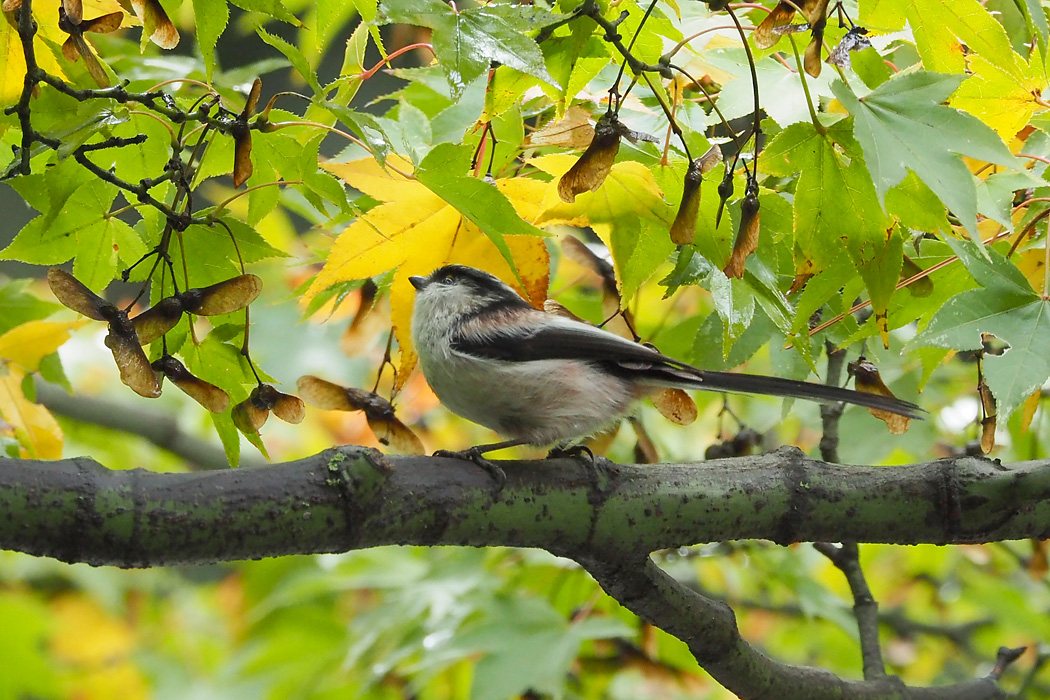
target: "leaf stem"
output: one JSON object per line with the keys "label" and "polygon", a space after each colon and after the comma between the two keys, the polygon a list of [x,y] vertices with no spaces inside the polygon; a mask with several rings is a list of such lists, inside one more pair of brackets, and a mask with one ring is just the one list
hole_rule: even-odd
{"label": "leaf stem", "polygon": [[432,45],[424,42],[417,42],[400,48],[390,54],[385,58],[376,63],[372,68],[357,75],[362,81],[370,79],[376,72],[385,65],[389,65],[391,60],[404,54],[412,50],[423,48],[429,50],[431,54],[436,55]]}
{"label": "leaf stem", "polygon": [[[374,156],[370,148],[362,141],[350,134],[331,126],[315,122],[295,120],[297,121],[277,122],[268,122],[268,128],[279,129],[294,126],[310,126],[327,130],[346,139],[359,146]],[[396,173],[407,179],[414,180],[415,178],[414,174],[404,172],[395,166],[387,162],[386,167]]]}
{"label": "leaf stem", "polygon": [[[924,278],[958,260],[957,256],[953,255],[948,258],[925,269],[908,278],[897,283],[894,290],[900,290],[919,280]],[[808,334],[811,337],[841,320],[846,316],[854,313],[871,305],[871,300],[865,300],[854,305],[848,312],[838,314],[833,318],[819,324],[810,330]],[[982,242],[986,247],[1010,235],[1008,231],[1001,231],[994,236]],[[1050,210],[1046,210],[1046,214],[1050,215]]]}
{"label": "leaf stem", "polygon": [[279,180],[249,187],[240,191],[218,204],[210,215],[209,219],[215,220],[220,213],[224,211],[229,204],[236,199],[253,191],[272,186],[291,185],[300,185],[304,182],[300,180]]}
{"label": "leaf stem", "polygon": [[802,64],[802,60],[797,48],[794,36],[789,34],[788,36],[793,52],[806,100],[807,107],[815,130],[819,135],[823,136],[827,133],[827,129],[819,122],[813,103],[812,97],[808,85],[807,76]]}

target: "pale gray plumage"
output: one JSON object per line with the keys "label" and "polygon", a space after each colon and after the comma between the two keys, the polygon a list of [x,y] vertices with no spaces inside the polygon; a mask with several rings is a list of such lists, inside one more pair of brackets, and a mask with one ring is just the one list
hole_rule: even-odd
{"label": "pale gray plumage", "polygon": [[521,443],[544,445],[566,443],[609,427],[630,411],[633,401],[661,388],[668,387],[775,395],[827,402],[847,402],[916,418],[923,411],[917,405],[888,397],[818,384],[763,376],[701,370],[663,355],[647,347],[585,323],[536,310],[498,278],[469,266],[447,265],[426,276],[409,278],[418,291],[413,314],[413,340],[425,377],[443,404],[455,413]]}

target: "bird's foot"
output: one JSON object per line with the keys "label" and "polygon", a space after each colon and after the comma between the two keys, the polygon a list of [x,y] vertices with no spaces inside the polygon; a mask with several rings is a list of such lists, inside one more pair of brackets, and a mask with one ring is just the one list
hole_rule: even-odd
{"label": "bird's foot", "polygon": [[552,448],[548,453],[547,458],[560,458],[564,457],[576,459],[584,464],[587,468],[594,485],[600,488],[602,479],[608,476],[604,467],[591,449],[584,445],[565,445]]}
{"label": "bird's foot", "polygon": [[443,450],[437,450],[432,455],[436,457],[457,459],[470,461],[482,468],[489,474],[495,483],[497,493],[501,491],[504,487],[506,482],[506,475],[503,469],[493,462],[487,459],[483,456],[484,452],[481,446],[477,446],[461,451]]}

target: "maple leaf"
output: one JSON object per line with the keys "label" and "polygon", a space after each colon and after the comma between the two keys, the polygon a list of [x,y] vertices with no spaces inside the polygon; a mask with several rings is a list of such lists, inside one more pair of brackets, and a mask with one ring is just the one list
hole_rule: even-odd
{"label": "maple leaf", "polygon": [[951,106],[964,110],[993,128],[1005,142],[1009,143],[1018,132],[1028,124],[1033,114],[1046,108],[1047,103],[1043,101],[1041,95],[1048,86],[1042,59],[1037,48],[1031,62],[1025,62],[1016,52],[1011,55],[1012,60],[1005,64],[991,61],[980,55],[967,56],[967,66],[972,74],[955,92],[950,102]]}
{"label": "maple leaf", "polygon": [[834,94],[855,119],[854,134],[863,149],[866,164],[881,202],[887,190],[901,182],[911,169],[958,218],[972,236],[977,227],[976,185],[973,177],[961,159],[963,155],[1020,170],[1021,166],[995,133],[973,116],[953,109],[942,104],[958,87],[964,77],[921,71],[898,76],[884,83],[863,98],[858,98],[842,81],[832,85]]}
{"label": "maple leaf", "polygon": [[590,226],[612,252],[621,298],[627,301],[676,247],[667,233],[676,215],[675,207],[667,203],[649,168],[637,161],[623,161],[613,165],[603,185],[593,192],[580,192],[572,203],[563,201],[558,191],[558,180],[576,161],[575,156],[556,154],[531,159],[529,163],[556,177],[546,187],[542,203],[542,211],[534,222],[538,225],[561,224],[575,226]]}
{"label": "maple leaf", "polygon": [[[23,87],[26,70],[23,50],[18,33],[15,14],[5,14],[0,20],[0,101],[0,106],[4,107],[12,105],[18,101]],[[57,14],[53,8],[47,9],[41,7],[41,3],[37,3],[33,8],[33,15],[38,27],[34,40],[35,55],[40,68],[63,79],[67,78],[54,52],[50,50],[45,40],[57,47],[65,40],[66,35],[58,29]]]}
{"label": "maple leaf", "polygon": [[[475,210],[461,212],[421,182],[404,175],[411,171],[411,164],[396,155],[387,160],[390,170],[384,170],[371,157],[342,164],[327,164],[322,167],[364,193],[383,202],[360,217],[339,235],[321,272],[304,295],[304,302],[334,283],[374,276],[396,268],[390,292],[391,320],[401,353],[396,390],[403,386],[418,359],[411,340],[411,318],[415,292],[408,278],[414,275],[425,275],[444,264],[458,263],[484,269],[519,290],[534,306],[541,307],[546,297],[550,261],[543,237],[524,234],[500,236],[497,242],[474,221],[484,216]],[[525,222],[536,217],[548,184],[536,180],[521,178],[497,179],[493,185],[471,178],[482,189],[474,193],[501,196],[510,203],[522,231],[527,231]]]}
{"label": "maple leaf", "polygon": [[37,371],[43,358],[54,352],[68,339],[70,331],[84,325],[84,321],[62,322],[32,320],[8,330],[0,336],[0,416],[13,427],[15,436],[30,457],[42,459],[57,459],[61,457],[63,438],[62,431],[48,409],[27,399],[21,387],[28,373]]}

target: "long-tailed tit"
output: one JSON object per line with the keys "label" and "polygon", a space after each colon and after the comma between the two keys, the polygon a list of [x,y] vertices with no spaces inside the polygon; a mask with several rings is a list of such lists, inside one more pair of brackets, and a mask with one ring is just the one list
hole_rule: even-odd
{"label": "long-tailed tit", "polygon": [[825,402],[846,402],[916,418],[923,411],[917,405],[890,397],[819,384],[765,376],[702,370],[673,359],[647,347],[594,326],[533,308],[508,285],[488,273],[463,265],[446,265],[426,276],[409,278],[417,292],[412,322],[413,341],[426,379],[442,403],[453,412],[510,438],[503,442],[478,446],[462,453],[449,453],[478,460],[484,452],[520,444],[561,445],[608,428],[630,411],[633,401],[663,388],[672,387],[793,397]]}

